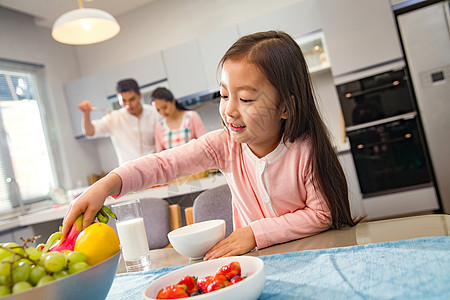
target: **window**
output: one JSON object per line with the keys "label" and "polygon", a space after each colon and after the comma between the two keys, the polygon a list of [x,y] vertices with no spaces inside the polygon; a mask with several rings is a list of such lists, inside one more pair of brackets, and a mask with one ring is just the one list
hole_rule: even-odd
{"label": "window", "polygon": [[22,214],[26,205],[40,201],[49,199],[49,194],[57,185],[54,164],[52,158],[52,141],[49,137],[48,130],[51,119],[45,107],[43,82],[43,66],[32,65],[0,60],[0,214],[10,213],[14,211]]}

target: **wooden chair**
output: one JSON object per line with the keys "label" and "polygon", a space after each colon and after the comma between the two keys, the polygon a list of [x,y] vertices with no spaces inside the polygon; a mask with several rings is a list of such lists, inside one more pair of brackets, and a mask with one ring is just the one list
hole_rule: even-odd
{"label": "wooden chair", "polygon": [[193,224],[194,223],[193,216],[193,207],[187,207],[184,212],[185,214],[186,224],[189,225]]}
{"label": "wooden chair", "polygon": [[171,204],[173,205],[169,205],[169,211],[171,223],[171,230],[174,230],[181,227],[182,223],[181,216],[181,209],[179,205],[177,204]]}
{"label": "wooden chair", "polygon": [[231,193],[228,185],[224,185],[202,192],[194,201],[193,206],[185,209],[186,224],[189,225],[198,222],[215,219],[223,219],[226,223],[226,238],[233,230],[232,212],[231,197]]}

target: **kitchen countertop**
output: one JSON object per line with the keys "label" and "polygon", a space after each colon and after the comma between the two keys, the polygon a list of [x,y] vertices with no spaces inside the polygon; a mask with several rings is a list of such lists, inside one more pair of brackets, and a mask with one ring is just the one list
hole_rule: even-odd
{"label": "kitchen countertop", "polygon": [[130,193],[121,197],[117,199],[111,198],[113,197],[108,197],[105,203],[107,205],[114,204],[120,202],[136,199],[147,198],[167,198],[199,192],[204,190],[211,189],[223,185],[227,184],[225,177],[220,173],[214,173],[216,174],[211,174],[207,177],[202,178],[181,183],[177,181],[168,185],[150,188],[138,192]]}
{"label": "kitchen countertop", "polygon": [[[198,192],[216,187],[227,183],[224,176],[220,173],[211,174],[207,177],[189,181],[182,183],[178,182],[172,183],[168,185],[150,188],[144,190],[139,192],[130,193],[117,199],[110,197],[106,200],[105,204],[112,204],[134,199],[145,198],[168,198]],[[0,221],[0,232],[19,227],[56,220],[64,218],[66,212],[68,208],[69,204],[65,204],[61,205],[54,205],[53,207],[22,215],[15,218],[12,218]]]}

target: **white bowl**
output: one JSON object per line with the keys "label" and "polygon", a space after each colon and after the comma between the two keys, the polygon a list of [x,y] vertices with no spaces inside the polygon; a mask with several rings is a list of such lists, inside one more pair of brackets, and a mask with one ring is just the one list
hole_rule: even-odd
{"label": "white bowl", "polygon": [[91,299],[105,299],[111,287],[116,274],[119,261],[121,255],[119,250],[118,253],[104,261],[89,268],[66,277],[61,278],[44,285],[31,288],[23,292],[2,297],[1,300],[18,300],[41,299],[64,300]]}
{"label": "white bowl", "polygon": [[265,282],[264,263],[260,258],[249,256],[231,256],[193,264],[171,272],[153,281],[144,291],[144,298],[148,300],[152,300],[156,299],[157,293],[164,287],[178,283],[185,275],[195,276],[201,278],[215,274],[219,268],[234,261],[240,262],[241,267],[241,276],[248,276],[243,280],[225,288],[210,293],[200,294],[191,299],[200,300],[227,300],[231,299],[248,300],[258,299],[262,292]]}
{"label": "white bowl", "polygon": [[203,258],[207,251],[220,241],[224,239],[226,228],[224,220],[211,220],[197,223],[176,229],[168,233],[168,239],[175,250],[180,254],[188,257],[192,260],[200,259]]}

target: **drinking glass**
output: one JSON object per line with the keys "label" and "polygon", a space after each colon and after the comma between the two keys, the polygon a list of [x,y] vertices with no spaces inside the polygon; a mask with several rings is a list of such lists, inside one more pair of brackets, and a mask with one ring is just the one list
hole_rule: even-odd
{"label": "drinking glass", "polygon": [[133,200],[111,205],[117,216],[117,221],[116,225],[121,246],[122,253],[126,266],[127,272],[131,272],[147,270],[150,268],[151,260],[147,237],[139,199]]}

